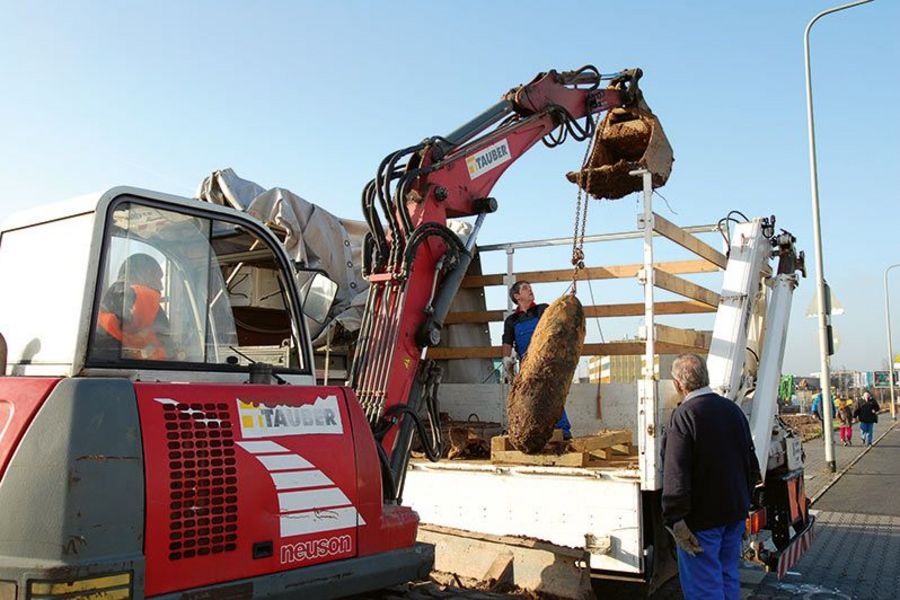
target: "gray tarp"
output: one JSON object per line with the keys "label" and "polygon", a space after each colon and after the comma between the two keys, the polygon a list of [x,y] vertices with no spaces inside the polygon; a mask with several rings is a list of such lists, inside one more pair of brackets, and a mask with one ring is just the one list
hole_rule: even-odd
{"label": "gray tarp", "polygon": [[[366,222],[339,218],[324,209],[283,188],[264,189],[254,182],[240,178],[231,168],[215,171],[203,180],[195,194],[198,199],[243,210],[262,221],[286,232],[284,246],[291,258],[302,262],[310,268],[323,269],[340,287],[327,324],[312,332],[315,348],[326,344],[326,330],[336,322],[352,334],[359,329],[363,314],[368,284],[361,274],[363,237],[368,230]],[[451,360],[445,367],[444,381],[480,383],[490,377],[493,365],[489,359]],[[490,337],[486,325],[459,324],[447,327],[442,345],[463,346],[490,346]],[[461,289],[452,305],[453,310],[486,310],[482,289]],[[464,221],[452,221],[447,224],[465,243],[472,226]],[[480,262],[476,256],[472,267],[480,272]]]}
{"label": "gray tarp", "polygon": [[[264,189],[256,183],[239,178],[231,168],[216,171],[204,179],[196,193],[198,199],[243,210],[265,223],[274,225],[285,232],[284,246],[291,260],[300,261],[308,267],[323,270],[340,286],[330,317],[350,332],[358,331],[361,323],[368,283],[361,276],[361,249],[363,237],[368,230],[365,222],[339,218],[320,207],[283,188]],[[324,326],[312,332],[315,347],[324,342]]]}

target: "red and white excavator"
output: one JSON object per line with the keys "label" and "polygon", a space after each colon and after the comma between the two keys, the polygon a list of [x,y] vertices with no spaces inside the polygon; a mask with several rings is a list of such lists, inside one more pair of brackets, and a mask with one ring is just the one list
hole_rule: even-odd
{"label": "red and white excavator", "polygon": [[[414,431],[418,430],[431,457],[436,458],[440,440],[425,439],[423,418],[435,418],[439,371],[427,358],[427,349],[439,342],[442,322],[469,263],[475,235],[464,245],[445,227],[447,217],[478,216],[474,232],[498,205],[489,192],[503,172],[539,140],[550,146],[595,134],[597,114],[609,111],[625,123],[648,117],[638,87],[639,69],[604,77],[591,66],[574,72],[543,72],[460,129],[388,155],[361,197],[370,232],[364,250],[370,290],[349,387],[316,385],[307,318],[320,319],[331,303],[328,281],[289,260],[276,233],[242,211],[126,186],[15,215],[0,226],[0,332],[4,339],[0,374],[0,600],[175,598],[345,597],[428,575],[434,547],[416,542],[418,515],[400,502]],[[657,173],[650,160],[637,155],[605,161],[627,170],[639,163]]]}

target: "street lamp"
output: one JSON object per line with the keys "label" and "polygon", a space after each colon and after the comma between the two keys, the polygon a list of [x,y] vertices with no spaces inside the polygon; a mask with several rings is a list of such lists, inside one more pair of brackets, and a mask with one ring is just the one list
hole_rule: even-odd
{"label": "street lamp", "polygon": [[825,444],[825,460],[831,472],[835,472],[834,448],[832,418],[833,402],[830,389],[830,369],[828,349],[828,321],[825,311],[825,287],[823,267],[816,156],[811,77],[809,36],[811,28],[818,20],[826,15],[867,3],[873,0],[858,0],[858,1],[828,9],[819,13],[810,20],[805,29],[804,36],[806,94],[807,103],[810,171],[812,195],[813,230],[814,236],[819,333],[823,419],[823,436]]}
{"label": "street lamp", "polygon": [[889,359],[889,381],[891,405],[891,415],[893,420],[897,419],[894,388],[894,358],[892,344],[891,326],[889,297],[888,276],[889,271],[894,268],[900,267],[900,262],[889,266],[885,269],[884,278],[885,302],[885,308],[887,331],[888,359]]}

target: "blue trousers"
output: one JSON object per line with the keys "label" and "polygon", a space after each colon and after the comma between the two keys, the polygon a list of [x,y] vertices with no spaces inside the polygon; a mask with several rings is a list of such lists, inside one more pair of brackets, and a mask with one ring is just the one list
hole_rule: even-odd
{"label": "blue trousers", "polygon": [[680,581],[685,600],[740,600],[740,583],[738,573],[738,566],[741,550],[745,521],[741,520],[729,525],[693,532],[704,551],[693,557],[679,547],[677,550]]}
{"label": "blue trousers", "polygon": [[874,436],[874,423],[864,423],[860,422],[860,429],[862,440],[863,445],[872,445]]}
{"label": "blue trousers", "polygon": [[556,429],[560,429],[566,434],[571,435],[571,426],[566,413],[564,409],[562,414],[555,426]]}

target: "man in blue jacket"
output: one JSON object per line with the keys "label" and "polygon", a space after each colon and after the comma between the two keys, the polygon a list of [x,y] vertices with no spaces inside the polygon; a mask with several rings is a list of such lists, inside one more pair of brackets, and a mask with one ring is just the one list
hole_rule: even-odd
{"label": "man in blue jacket", "polygon": [[[529,282],[522,280],[510,287],[509,293],[510,297],[517,307],[515,311],[505,319],[502,340],[502,357],[505,375],[510,381],[515,375],[515,358],[511,355],[514,347],[520,362],[524,361],[532,336],[541,317],[548,306],[546,303],[536,304],[533,292]],[[571,439],[571,426],[564,409],[562,415],[554,427],[562,430],[564,439]]]}
{"label": "man in blue jacket", "polygon": [[682,590],[687,600],[711,598],[733,600],[741,598],[738,568],[745,522],[751,503],[751,491],[759,480],[759,467],[747,419],[737,404],[713,392],[709,387],[709,378],[705,362],[695,354],[681,354],[673,363],[672,374],[676,391],[683,399],[673,413],[662,443],[664,477],[662,493],[663,520],[677,543],[679,573]]}

